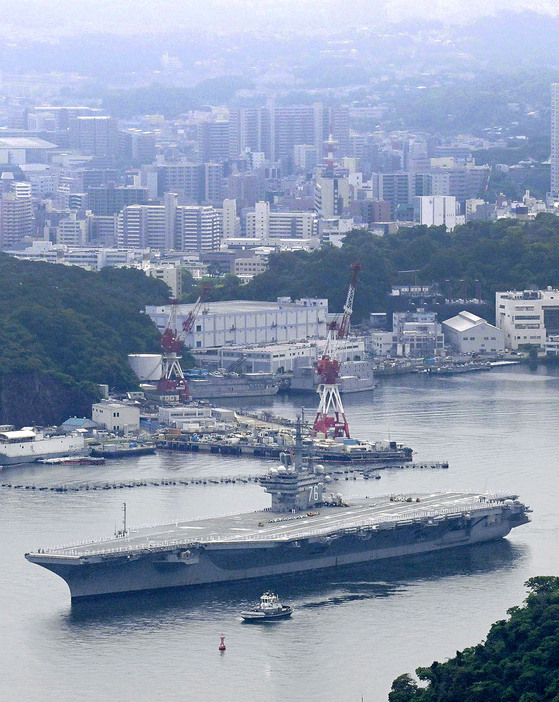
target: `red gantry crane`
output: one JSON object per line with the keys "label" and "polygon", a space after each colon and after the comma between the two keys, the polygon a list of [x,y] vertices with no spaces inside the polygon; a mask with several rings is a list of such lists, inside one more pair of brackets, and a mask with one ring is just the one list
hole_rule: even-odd
{"label": "red gantry crane", "polygon": [[362,265],[357,262],[350,265],[352,276],[341,320],[329,323],[326,344],[322,356],[317,362],[315,369],[321,380],[316,392],[320,395],[320,401],[313,427],[314,432],[320,432],[327,436],[331,434],[335,438],[344,436],[350,438],[349,428],[339,390],[340,365],[339,354],[339,341],[346,338],[349,333],[357,277]]}
{"label": "red gantry crane", "polygon": [[178,303],[175,299],[170,300],[170,312],[166,327],[161,336],[160,343],[163,355],[162,360],[162,374],[158,384],[158,390],[160,394],[169,394],[178,395],[179,402],[186,402],[188,398],[188,386],[180,362],[181,356],[179,355],[182,347],[182,340],[187,333],[191,332],[202,305],[204,299],[211,288],[209,285],[203,285],[199,296],[195,304],[182,324],[182,329],[178,331],[176,322]]}

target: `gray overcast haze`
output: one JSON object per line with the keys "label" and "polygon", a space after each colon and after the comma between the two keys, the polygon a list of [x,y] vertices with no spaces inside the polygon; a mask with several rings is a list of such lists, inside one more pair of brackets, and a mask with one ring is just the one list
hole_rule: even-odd
{"label": "gray overcast haze", "polygon": [[503,10],[510,11],[530,10],[556,16],[559,12],[558,0],[470,0],[467,4],[456,0],[356,0],[349,2],[338,0],[261,0],[254,2],[243,0],[110,0],[75,0],[71,3],[60,0],[20,0],[16,3],[0,0],[0,34],[6,38],[51,38],[84,33],[105,32],[121,34],[148,34],[187,31],[192,28],[201,28],[213,31],[229,31],[263,29],[270,31],[297,31],[335,30],[350,26],[365,25],[376,26],[416,17],[428,20],[436,19],[451,23],[460,23]]}

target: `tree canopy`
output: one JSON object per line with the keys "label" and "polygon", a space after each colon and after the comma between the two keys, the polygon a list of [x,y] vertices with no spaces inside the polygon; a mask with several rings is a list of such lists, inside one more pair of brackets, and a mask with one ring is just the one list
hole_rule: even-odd
{"label": "tree canopy", "polygon": [[406,674],[400,676],[394,681],[388,702],[559,702],[559,578],[548,576],[532,577],[526,584],[530,592],[523,607],[514,607],[508,611],[509,618],[493,624],[485,642],[456,653],[455,657],[444,663],[433,662],[430,666],[416,669],[419,679],[427,683],[427,687],[419,687],[412,677]]}
{"label": "tree canopy", "polygon": [[[524,222],[513,219],[503,219],[495,222],[471,221],[448,233],[444,227],[417,226],[401,229],[396,233],[380,237],[364,231],[353,231],[345,237],[341,248],[327,245],[312,252],[299,251],[275,253],[270,256],[268,269],[244,285],[232,277],[227,281],[219,281],[212,291],[210,300],[239,299],[274,300],[279,296],[328,298],[331,311],[342,311],[350,276],[350,263],[360,261],[362,265],[354,307],[354,320],[366,319],[370,311],[386,311],[389,307],[389,293],[392,285],[406,285],[415,281],[426,284],[435,283],[443,289],[446,280],[451,280],[455,290],[461,290],[462,280],[466,282],[468,294],[473,297],[475,279],[480,281],[484,298],[493,306],[495,291],[559,285],[559,218],[543,212],[534,221]],[[190,294],[189,300],[196,299],[198,292],[196,287]]]}
{"label": "tree canopy", "polygon": [[[168,289],[164,284],[136,270],[107,268],[97,273],[75,267],[23,261],[0,254],[0,421],[14,423],[23,415],[32,424],[44,418],[41,408],[47,402],[38,389],[48,377],[49,392],[55,386],[63,386],[66,395],[73,390],[92,400],[98,395],[97,383],[106,383],[119,390],[130,389],[138,383],[127,361],[127,354],[159,351],[159,333],[150,318],[140,310],[147,304],[163,304],[168,298]],[[29,388],[29,394],[18,403],[10,391],[22,385]],[[27,402],[27,411],[12,417],[13,407]],[[27,385],[15,381],[23,377],[29,378]],[[52,422],[61,418],[48,415]],[[59,413],[64,414],[65,408],[61,405]]]}

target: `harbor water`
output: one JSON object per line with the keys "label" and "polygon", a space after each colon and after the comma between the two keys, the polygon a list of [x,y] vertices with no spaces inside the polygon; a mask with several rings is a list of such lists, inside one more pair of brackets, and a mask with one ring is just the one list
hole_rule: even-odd
{"label": "harbor water", "polygon": [[[375,390],[344,398],[353,435],[370,440],[390,438],[414,447],[416,462],[449,460],[449,470],[385,470],[380,481],[367,481],[343,474],[333,488],[351,502],[351,496],[436,490],[513,491],[533,509],[532,522],[513,531],[506,540],[419,557],[182,591],[156,592],[71,605],[67,586],[61,578],[24,560],[25,551],[111,535],[122,526],[122,503],[126,501],[129,526],[262,509],[270,499],[256,483],[181,484],[195,477],[253,475],[269,470],[269,461],[166,452],[93,466],[21,466],[1,471],[0,483],[22,486],[0,489],[0,587],[1,655],[0,700],[71,701],[260,702],[386,702],[392,680],[402,673],[453,656],[457,650],[482,641],[491,625],[525,597],[524,581],[535,575],[559,575],[559,510],[557,428],[559,413],[559,375],[556,370],[509,367],[445,377],[405,376],[383,379]],[[243,625],[238,613],[254,606],[267,588],[277,592],[283,603],[294,606],[292,619],[263,625]],[[309,413],[316,404],[314,396],[243,400],[243,405],[294,418],[304,403]],[[110,489],[57,492],[37,488],[63,484],[68,486],[86,482],[118,486]],[[228,650],[217,651],[222,633]],[[130,489],[118,485],[147,483]]]}

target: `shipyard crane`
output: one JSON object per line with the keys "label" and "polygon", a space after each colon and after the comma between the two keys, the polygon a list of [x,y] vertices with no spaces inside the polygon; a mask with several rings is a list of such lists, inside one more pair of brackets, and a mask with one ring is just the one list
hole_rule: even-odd
{"label": "shipyard crane", "polygon": [[159,394],[177,394],[180,402],[186,402],[188,398],[188,386],[180,363],[182,343],[185,334],[191,332],[202,305],[204,299],[212,287],[208,285],[203,285],[199,296],[195,304],[182,324],[181,330],[177,330],[177,322],[176,322],[178,303],[175,299],[170,300],[170,311],[166,326],[161,336],[160,344],[162,351],[162,373],[158,385]]}
{"label": "shipyard crane", "polygon": [[350,438],[349,428],[339,390],[340,365],[339,352],[339,342],[348,336],[358,273],[361,268],[361,264],[357,262],[350,265],[352,273],[351,279],[341,319],[329,323],[326,342],[323,354],[317,362],[315,369],[320,378],[320,382],[317,389],[320,399],[319,405],[313,427],[315,433],[320,432],[327,436],[332,433],[335,438],[344,436]]}

